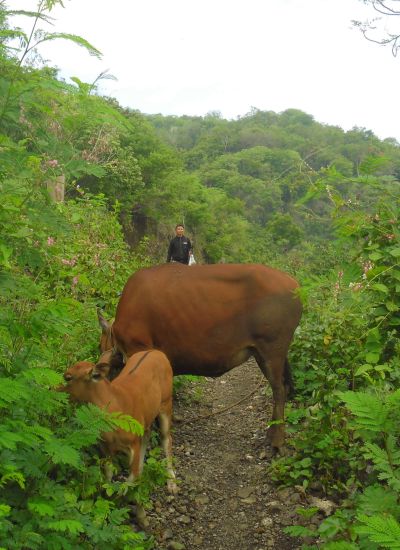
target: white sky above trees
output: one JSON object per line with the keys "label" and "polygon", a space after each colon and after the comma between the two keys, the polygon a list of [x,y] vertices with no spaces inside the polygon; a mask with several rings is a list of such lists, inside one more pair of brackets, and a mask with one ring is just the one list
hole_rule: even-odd
{"label": "white sky above trees", "polygon": [[[64,0],[65,9],[57,8],[50,14],[57,20],[51,30],[81,35],[104,54],[101,61],[90,56],[81,48],[65,41],[53,42],[41,48],[40,52],[50,65],[59,67],[63,78],[74,76],[90,84],[106,68],[118,81],[103,81],[99,86],[99,92],[116,98],[121,105],[149,113],[202,116],[211,111],[219,111],[224,118],[235,118],[246,114],[254,107],[262,110],[280,112],[289,108],[301,109],[311,115],[319,122],[339,126],[346,130],[356,126],[371,130],[380,138],[395,137],[400,143],[400,111],[398,104],[400,89],[400,57],[393,58],[390,49],[366,41],[358,30],[352,27],[351,20],[377,16],[358,0],[114,0]],[[33,9],[36,5],[35,0],[7,0],[8,9]],[[396,24],[400,34],[400,16],[389,21]]]}

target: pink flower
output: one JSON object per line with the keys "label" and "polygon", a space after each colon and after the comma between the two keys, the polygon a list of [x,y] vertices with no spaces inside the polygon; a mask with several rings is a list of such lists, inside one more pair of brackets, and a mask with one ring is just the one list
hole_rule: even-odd
{"label": "pink flower", "polygon": [[47,239],[47,242],[48,246],[53,246],[55,243],[55,239],[53,237],[49,236]]}
{"label": "pink flower", "polygon": [[76,286],[78,283],[79,278],[78,276],[74,276],[72,280],[72,286]]}
{"label": "pink flower", "polygon": [[64,258],[60,260],[63,265],[74,266],[76,265],[76,258],[72,258],[71,260],[65,259]]}
{"label": "pink flower", "polygon": [[361,282],[356,282],[358,283],[350,283],[349,286],[352,290],[352,291],[356,292],[363,288],[363,286]]}
{"label": "pink flower", "polygon": [[371,270],[373,267],[373,263],[371,261],[367,260],[367,261],[363,263],[363,271],[365,275],[369,270]]}
{"label": "pink flower", "polygon": [[55,159],[51,160],[49,160],[47,161],[47,165],[52,168],[54,168],[58,166],[58,161]]}

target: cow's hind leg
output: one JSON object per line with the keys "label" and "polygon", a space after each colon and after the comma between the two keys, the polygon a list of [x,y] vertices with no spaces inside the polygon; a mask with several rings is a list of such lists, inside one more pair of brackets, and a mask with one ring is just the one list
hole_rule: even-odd
{"label": "cow's hind leg", "polygon": [[255,354],[255,358],[262,372],[269,382],[273,393],[273,406],[272,421],[277,423],[272,424],[269,429],[268,436],[273,447],[279,450],[283,447],[284,441],[284,410],[285,402],[289,387],[291,383],[288,379],[288,366],[286,356],[281,353],[268,351],[268,355],[263,346],[259,346]]}

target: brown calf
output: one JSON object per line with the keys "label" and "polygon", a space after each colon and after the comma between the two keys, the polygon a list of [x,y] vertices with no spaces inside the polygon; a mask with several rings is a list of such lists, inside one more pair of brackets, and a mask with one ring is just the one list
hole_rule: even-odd
{"label": "brown calf", "polygon": [[[75,402],[92,403],[109,412],[118,412],[132,416],[144,427],[143,437],[120,429],[102,434],[105,453],[111,457],[118,452],[124,452],[129,456],[130,474],[128,480],[136,479],[142,472],[144,459],[153,421],[158,417],[163,447],[167,461],[167,467],[169,476],[168,489],[171,493],[176,493],[177,489],[172,463],[172,440],[170,431],[172,412],[172,383],[173,375],[171,366],[165,354],[156,350],[150,350],[132,355],[119,375],[111,382],[107,379],[108,365],[80,362],[69,368],[64,375],[66,385],[61,389],[67,392]],[[140,523],[145,524],[143,508],[138,509],[137,515]],[[111,477],[110,470],[107,477]]]}

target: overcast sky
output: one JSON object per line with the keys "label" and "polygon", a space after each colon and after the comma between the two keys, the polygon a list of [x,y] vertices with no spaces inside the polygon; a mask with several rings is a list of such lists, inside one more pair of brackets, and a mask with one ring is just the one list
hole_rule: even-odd
{"label": "overcast sky", "polygon": [[[400,143],[400,111],[398,105],[400,89],[400,57],[394,58],[389,50],[367,41],[351,24],[351,19],[364,19],[375,14],[358,0],[114,0],[64,0],[65,9],[58,8],[51,13],[56,20],[52,30],[81,35],[104,53],[101,61],[89,56],[83,49],[64,41],[54,42],[40,50],[51,65],[60,67],[62,77],[76,76],[85,82],[93,82],[100,72],[106,69],[119,80],[102,82],[100,91],[117,99],[121,105],[149,113],[203,115],[211,111],[219,111],[225,119],[245,115],[252,107],[280,112],[289,108],[300,109],[314,116],[316,121],[342,127],[345,131],[357,126],[371,130],[380,138],[395,137]],[[7,0],[9,9],[34,7],[37,3],[33,0]],[[400,33],[400,16],[395,20]]]}

